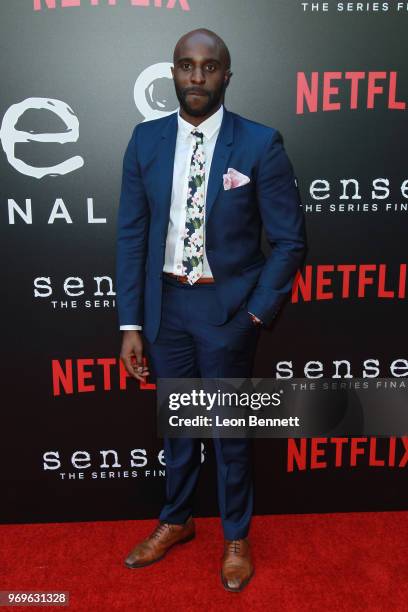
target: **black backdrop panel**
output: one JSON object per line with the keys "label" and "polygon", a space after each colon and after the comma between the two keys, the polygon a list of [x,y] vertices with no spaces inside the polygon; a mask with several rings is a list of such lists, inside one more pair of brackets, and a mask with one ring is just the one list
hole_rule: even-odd
{"label": "black backdrop panel", "polygon": [[[160,439],[156,437],[154,389],[141,389],[125,376],[119,361],[120,335],[115,307],[115,233],[123,154],[134,124],[174,111],[177,105],[169,70],[174,46],[180,35],[199,26],[213,29],[226,40],[231,52],[233,76],[225,98],[228,109],[280,129],[296,172],[306,214],[309,252],[302,278],[306,289],[293,292],[271,331],[263,332],[257,356],[255,376],[308,377],[311,362],[318,362],[325,377],[394,376],[398,364],[402,378],[407,378],[406,288],[404,284],[408,198],[406,103],[408,99],[407,30],[408,11],[406,2],[308,2],[269,0],[133,0],[10,0],[1,2],[0,191],[0,226],[3,263],[1,334],[3,354],[1,473],[3,522],[33,522],[155,517],[163,500],[164,470]],[[350,460],[351,440],[345,444],[342,465],[335,466],[333,442],[306,439],[306,469],[290,468],[294,440],[257,440],[255,445],[256,513],[281,513],[400,509],[408,508],[403,440],[382,439],[362,441],[365,452],[352,467]],[[217,514],[214,459],[211,442],[207,440],[196,506],[198,515]],[[326,453],[319,466],[312,462],[314,444]],[[359,293],[365,265],[373,282]],[[352,266],[348,293],[341,266]]]}

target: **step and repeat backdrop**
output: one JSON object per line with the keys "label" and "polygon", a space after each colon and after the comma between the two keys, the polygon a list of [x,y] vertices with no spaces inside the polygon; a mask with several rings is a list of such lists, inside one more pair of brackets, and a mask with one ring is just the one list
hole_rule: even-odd
{"label": "step and repeat backdrop", "polygon": [[[142,385],[127,376],[119,358],[121,338],[115,304],[115,237],[123,155],[135,124],[174,112],[178,106],[170,70],[174,45],[182,34],[197,27],[208,27],[224,38],[231,52],[233,76],[224,101],[227,109],[279,129],[295,169],[306,217],[309,251],[290,296],[271,329],[262,332],[254,376],[286,379],[326,377],[346,384],[354,378],[396,378],[402,386],[408,382],[407,307],[408,132],[407,127],[408,77],[407,46],[408,2],[304,2],[288,0],[3,0],[0,7],[1,73],[0,118],[0,230],[3,249],[1,331],[2,368],[1,453],[1,522],[27,522],[123,519],[156,517],[163,501],[165,468],[161,441],[156,432],[156,394],[154,380]],[[255,513],[260,514],[407,509],[408,437],[348,437],[255,440]],[[203,440],[202,474],[196,498],[197,516],[218,514],[212,440]]]}

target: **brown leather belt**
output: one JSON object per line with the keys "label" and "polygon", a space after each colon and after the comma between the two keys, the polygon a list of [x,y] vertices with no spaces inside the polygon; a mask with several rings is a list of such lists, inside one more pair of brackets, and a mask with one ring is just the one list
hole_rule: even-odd
{"label": "brown leather belt", "polygon": [[[186,283],[188,284],[188,280],[186,275],[177,275],[172,273],[164,272],[164,275],[169,276],[179,281],[179,282]],[[196,280],[194,284],[204,284],[213,283],[215,282],[213,277],[200,277],[200,278]]]}

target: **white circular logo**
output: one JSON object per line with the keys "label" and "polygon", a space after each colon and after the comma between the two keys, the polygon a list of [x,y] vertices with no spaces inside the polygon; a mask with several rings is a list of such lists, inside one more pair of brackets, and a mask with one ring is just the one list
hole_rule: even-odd
{"label": "white circular logo", "polygon": [[148,66],[139,76],[135,82],[134,91],[134,98],[136,106],[144,118],[144,121],[155,119],[169,115],[176,111],[178,104],[173,109],[168,107],[173,103],[169,98],[169,85],[168,80],[174,81],[170,69],[173,65],[171,62],[162,62]]}

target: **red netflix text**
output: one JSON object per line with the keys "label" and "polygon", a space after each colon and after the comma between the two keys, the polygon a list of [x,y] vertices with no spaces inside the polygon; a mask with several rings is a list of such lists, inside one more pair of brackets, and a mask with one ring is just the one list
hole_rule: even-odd
{"label": "red netflix text", "polygon": [[288,439],[287,469],[288,472],[318,469],[365,466],[370,467],[405,468],[408,464],[408,436],[399,438],[393,437],[379,439],[375,437],[337,437],[329,438],[325,437],[292,439]]}
{"label": "red netflix text", "polygon": [[[305,114],[305,108],[311,113],[332,111],[363,109],[374,109],[380,98],[385,98],[386,107],[390,110],[406,110],[406,102],[397,100],[397,71],[387,71],[348,71],[344,72],[336,71],[321,72],[312,72],[310,78],[303,72],[297,72],[296,109],[296,114]],[[340,89],[342,102],[337,99]]]}
{"label": "red netflix text", "polygon": [[380,264],[371,263],[369,264],[329,264],[305,265],[302,271],[298,271],[293,282],[291,302],[296,303],[301,301],[351,299],[349,298],[406,299],[407,264],[403,263],[391,266],[384,263]]}
{"label": "red netflix text", "polygon": [[[112,6],[123,5],[125,4],[124,0],[33,0],[33,7],[34,11],[40,11],[44,9],[66,8],[71,7],[78,7],[88,5],[96,7],[103,5]],[[148,7],[174,9],[178,5],[183,11],[190,11],[190,8],[188,0],[126,0],[126,4],[137,7]]]}
{"label": "red netflix text", "polygon": [[[52,375],[53,395],[56,396],[73,394],[94,392],[100,388],[99,382],[102,378],[103,391],[110,391],[114,388],[125,391],[127,389],[128,379],[132,378],[127,372],[121,360],[114,357],[112,358],[89,358],[67,359],[63,361],[53,359],[51,363],[52,367]],[[152,390],[156,389],[156,384],[147,382],[140,382],[136,381],[140,386],[140,390]],[[146,364],[145,358],[143,363]]]}

